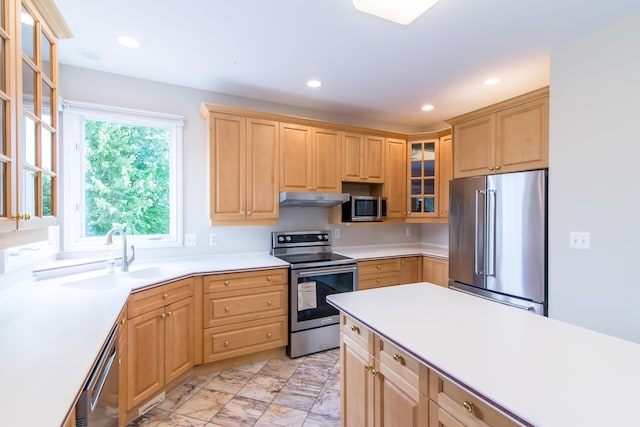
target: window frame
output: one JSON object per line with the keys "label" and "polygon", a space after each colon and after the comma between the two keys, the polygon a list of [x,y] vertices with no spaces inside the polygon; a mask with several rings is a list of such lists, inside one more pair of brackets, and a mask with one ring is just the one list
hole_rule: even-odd
{"label": "window frame", "polygon": [[65,192],[61,196],[64,204],[63,225],[63,252],[94,251],[113,251],[112,247],[105,246],[105,236],[84,237],[85,211],[85,194],[84,189],[85,177],[84,120],[109,121],[127,125],[168,128],[172,136],[170,143],[170,233],[161,235],[127,235],[127,244],[135,244],[136,248],[155,248],[178,247],[183,245],[183,190],[183,136],[184,120],[183,116],[74,101],[64,100],[62,106],[61,136],[63,141],[63,151],[62,186]]}

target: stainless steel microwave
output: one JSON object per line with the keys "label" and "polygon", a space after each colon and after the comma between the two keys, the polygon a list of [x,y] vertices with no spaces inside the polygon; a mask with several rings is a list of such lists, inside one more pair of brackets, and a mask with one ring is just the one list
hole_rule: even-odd
{"label": "stainless steel microwave", "polygon": [[383,221],[386,216],[387,207],[386,206],[386,198],[375,196],[351,196],[349,200],[342,204],[342,222],[376,222]]}

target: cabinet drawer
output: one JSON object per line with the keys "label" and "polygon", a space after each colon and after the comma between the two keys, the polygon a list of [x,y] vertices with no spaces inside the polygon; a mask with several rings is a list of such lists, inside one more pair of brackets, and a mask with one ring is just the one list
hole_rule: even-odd
{"label": "cabinet drawer", "polygon": [[223,292],[232,290],[251,289],[259,287],[284,284],[288,284],[288,269],[275,269],[271,270],[267,270],[238,273],[229,273],[206,276],[204,282],[204,293]]}
{"label": "cabinet drawer", "polygon": [[205,327],[214,327],[238,322],[254,320],[269,317],[279,316],[287,314],[287,310],[288,290],[286,285],[280,285],[254,289],[249,291],[244,290],[206,294],[204,300],[204,311]]}
{"label": "cabinet drawer", "polygon": [[245,322],[240,325],[230,325],[204,329],[204,362],[211,362],[253,353],[267,349],[281,347],[287,345],[287,315],[257,321]]}
{"label": "cabinet drawer", "polygon": [[388,273],[392,272],[395,273],[399,272],[399,264],[397,258],[391,258],[389,259],[385,259],[362,261],[358,261],[358,272],[360,276],[364,276],[374,274],[379,274]]}
{"label": "cabinet drawer", "polygon": [[389,370],[412,386],[417,392],[419,389],[419,362],[407,353],[385,339],[380,338],[379,349],[380,350],[379,357],[381,364],[381,369],[384,367]]}
{"label": "cabinet drawer", "polygon": [[514,421],[494,407],[489,404],[477,396],[469,392],[445,378],[431,369],[429,376],[429,398],[448,413],[454,417],[464,425],[479,426],[505,427],[520,426],[520,424]]}
{"label": "cabinet drawer", "polygon": [[370,343],[373,344],[373,334],[368,328],[361,323],[345,315],[341,315],[341,332],[348,337],[365,350],[369,351]]}
{"label": "cabinet drawer", "polygon": [[193,277],[185,279],[132,294],[128,303],[128,318],[132,318],[139,315],[184,299],[193,295]]}
{"label": "cabinet drawer", "polygon": [[364,277],[359,277],[358,282],[358,290],[363,290],[382,287],[387,286],[398,285],[400,281],[398,273],[392,273],[382,274],[383,273]]}

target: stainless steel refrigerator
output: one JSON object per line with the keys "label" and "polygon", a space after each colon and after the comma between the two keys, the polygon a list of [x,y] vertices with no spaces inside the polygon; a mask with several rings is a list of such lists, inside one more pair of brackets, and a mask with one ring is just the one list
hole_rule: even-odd
{"label": "stainless steel refrigerator", "polygon": [[547,170],[531,171],[454,179],[450,183],[449,256],[449,287],[470,293],[528,310],[541,315],[547,315]]}

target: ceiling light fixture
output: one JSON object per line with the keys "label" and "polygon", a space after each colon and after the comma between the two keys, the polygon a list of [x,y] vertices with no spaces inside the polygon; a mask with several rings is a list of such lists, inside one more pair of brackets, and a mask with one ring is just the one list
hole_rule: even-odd
{"label": "ceiling light fixture", "polygon": [[354,7],[359,10],[399,24],[405,25],[409,24],[435,4],[439,0],[353,0]]}
{"label": "ceiling light fixture", "polygon": [[318,80],[310,80],[307,82],[307,86],[311,88],[317,88],[321,86],[322,86],[322,82]]}
{"label": "ceiling light fixture", "polygon": [[500,83],[501,80],[498,78],[490,78],[486,80],[482,83],[486,86],[496,85],[496,84]]}
{"label": "ceiling light fixture", "polygon": [[130,48],[139,48],[140,46],[140,42],[134,38],[129,36],[118,36],[117,40],[122,46]]}
{"label": "ceiling light fixture", "polygon": [[434,109],[434,106],[430,104],[428,104],[421,107],[422,112],[423,111],[430,111]]}

